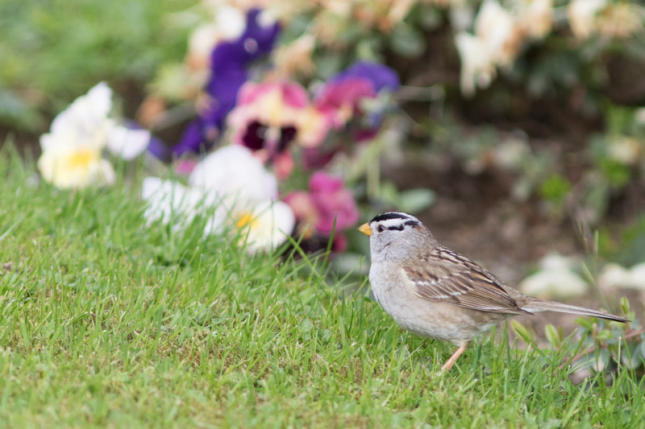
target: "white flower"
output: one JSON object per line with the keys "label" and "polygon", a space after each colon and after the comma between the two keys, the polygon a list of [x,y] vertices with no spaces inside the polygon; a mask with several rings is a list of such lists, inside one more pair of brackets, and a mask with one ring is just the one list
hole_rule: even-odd
{"label": "white flower", "polygon": [[[248,4],[244,4],[238,1],[232,2],[229,0],[206,0],[202,2],[206,10],[213,18],[211,22],[217,34],[217,40],[230,40],[239,38],[246,28],[246,11],[254,7],[260,7],[260,5]],[[261,8],[264,10],[265,8],[262,4]]]}
{"label": "white flower", "polygon": [[484,44],[488,53],[496,64],[503,65],[509,65],[517,53],[517,47],[516,34],[517,30],[514,18],[511,13],[501,7],[497,1],[493,0],[486,0],[480,10],[475,21],[475,34]]}
{"label": "white flower", "polygon": [[525,293],[529,295],[541,297],[557,297],[562,298],[582,295],[586,292],[588,287],[584,280],[573,270],[574,262],[570,259],[557,254],[550,254],[541,260],[540,265],[540,270],[526,278],[520,283],[519,288]]}
{"label": "white flower", "polygon": [[258,23],[263,27],[269,27],[274,25],[278,21],[278,17],[275,11],[268,8],[263,8],[258,17]]}
{"label": "white flower", "polygon": [[614,2],[599,13],[594,16],[593,25],[595,31],[608,38],[627,38],[638,32],[643,32],[644,28],[643,21],[645,18],[645,8],[635,2]]}
{"label": "white flower", "polygon": [[544,37],[551,30],[553,18],[553,0],[518,0],[520,3],[520,15],[519,20],[524,32],[532,38],[536,39]]}
{"label": "white flower", "polygon": [[54,119],[51,126],[50,133],[43,135],[40,140],[41,146],[44,151],[61,144],[79,144],[95,146],[99,150],[103,148],[106,142],[105,135],[112,123],[106,118],[111,108],[111,89],[102,81],[87,92],[88,93],[78,98]]}
{"label": "white flower", "polygon": [[247,250],[252,253],[262,250],[275,248],[285,241],[294,228],[295,218],[291,208],[285,203],[277,201],[277,182],[274,176],[266,170],[258,159],[254,157],[248,149],[237,145],[232,145],[221,148],[209,155],[195,167],[189,179],[189,187],[175,182],[152,177],[146,178],[143,183],[142,196],[148,206],[144,215],[149,222],[159,220],[165,223],[172,223],[174,228],[179,229],[188,224],[197,214],[211,212],[206,222],[204,235],[218,233],[237,232],[246,244]]}
{"label": "white flower", "polygon": [[217,10],[215,20],[215,24],[218,29],[221,39],[230,40],[240,38],[246,27],[246,17],[243,10],[227,5],[222,5]]}
{"label": "white flower", "polygon": [[208,23],[197,26],[192,32],[189,37],[188,44],[188,56],[194,60],[199,59],[205,66],[207,63],[207,59],[217,42],[219,37],[218,27],[213,23]]}
{"label": "white flower", "polygon": [[223,1],[216,1],[207,6],[213,14],[212,21],[197,26],[190,35],[188,43],[188,52],[187,56],[189,65],[198,70],[208,68],[210,55],[217,43],[223,40],[233,40],[239,38],[246,28],[246,17],[244,11],[240,9],[227,4]]}
{"label": "white flower", "polygon": [[645,263],[641,263],[634,266],[630,269],[627,269],[617,264],[609,264],[605,266],[599,276],[598,282],[601,288],[630,288],[645,291]]}
{"label": "white flower", "polygon": [[141,130],[129,130],[108,117],[111,107],[111,90],[105,83],[101,82],[89,90],[88,93],[78,98],[66,109],[57,116],[52,123],[50,131],[40,137],[42,154],[38,162],[38,167],[44,179],[61,188],[81,188],[94,185],[105,185],[113,183],[116,178],[110,162],[101,158],[101,152],[107,145],[110,150],[116,151],[127,159],[131,159],[145,149],[149,140],[149,132]]}
{"label": "white flower", "polygon": [[638,160],[642,152],[642,146],[638,139],[629,137],[618,137],[620,138],[615,138],[610,141],[607,146],[607,151],[609,158],[627,165],[634,165]]}
{"label": "white flower", "polygon": [[568,7],[567,12],[570,25],[575,37],[583,39],[590,36],[594,29],[596,14],[607,5],[607,0],[572,0]]}
{"label": "white flower", "polygon": [[147,203],[147,208],[144,216],[149,224],[154,221],[160,220],[164,223],[168,223],[172,222],[177,226],[187,225],[196,216],[198,207],[204,200],[204,194],[201,190],[189,188],[171,180],[164,180],[154,177],[148,177],[144,179],[142,186],[142,197]]}
{"label": "white flower", "polygon": [[472,95],[477,87],[487,87],[495,76],[495,70],[497,66],[506,66],[510,64],[519,50],[520,34],[519,28],[510,12],[501,7],[495,0],[486,0],[480,9],[474,23],[475,31],[474,35],[464,32],[457,33],[455,41],[461,62],[461,74],[460,83],[462,92],[468,96]]}
{"label": "white flower", "polygon": [[[283,243],[293,230],[295,223],[295,216],[289,205],[280,201],[265,201],[254,207],[248,208],[235,207],[229,212],[217,211],[207,224],[205,234],[220,232],[226,228],[239,231],[242,240],[246,242],[247,250],[251,253],[267,249],[275,249]],[[222,216],[227,215],[227,220]]]}
{"label": "white flower", "polygon": [[110,163],[100,157],[100,150],[91,145],[79,145],[68,144],[55,146],[43,152],[38,161],[38,167],[44,179],[62,189],[73,188],[81,188],[93,185],[99,186],[112,184],[115,180],[115,173]]}
{"label": "white flower", "polygon": [[194,187],[198,187],[218,195],[222,198],[233,198],[236,205],[254,205],[263,201],[277,199],[278,189],[276,177],[264,168],[261,161],[254,156],[250,150],[240,145],[228,145],[217,150],[210,154],[197,165],[189,177],[189,184]]}
{"label": "white flower", "polygon": [[478,12],[474,24],[474,35],[462,31],[457,34],[455,40],[461,63],[461,91],[468,96],[472,95],[477,87],[487,87],[495,76],[496,67],[506,67],[510,66],[518,54],[523,43],[526,38],[540,38],[545,36],[551,28],[553,11],[552,0],[515,0],[513,12],[504,8],[495,0],[485,0]]}
{"label": "white flower", "polygon": [[523,162],[531,153],[531,149],[527,142],[519,138],[510,138],[502,141],[497,145],[494,146],[492,154],[493,162],[498,166],[507,169],[516,169],[521,168]]}
{"label": "white flower", "polygon": [[150,131],[143,129],[132,129],[119,125],[114,125],[109,131],[107,138],[107,149],[113,154],[127,160],[132,160],[146,150],[151,138]]}
{"label": "white flower", "polygon": [[[248,225],[247,247],[252,252],[269,248],[273,249],[282,244],[291,233],[295,225],[295,217],[293,212],[289,205],[280,201],[271,202],[267,201],[257,206],[254,211],[255,216]],[[240,222],[243,219],[239,219],[237,226],[243,228]]]}
{"label": "white flower", "polygon": [[106,135],[112,124],[107,115],[111,108],[111,89],[104,83],[99,83],[84,95],[78,98],[65,110],[58,115],[52,123],[50,132],[41,136],[40,140],[42,153],[38,161],[38,167],[44,179],[60,188],[81,188],[92,185],[105,185],[113,183],[115,179],[114,171],[108,161],[101,159],[101,152],[106,142]]}
{"label": "white flower", "polygon": [[313,52],[316,42],[315,38],[312,34],[306,33],[298,38],[288,43],[280,45],[273,53],[274,61],[276,68],[282,73],[288,76],[300,72],[308,75],[312,73],[315,68],[313,61]]}
{"label": "white flower", "polygon": [[490,54],[488,48],[482,40],[468,33],[463,32],[456,35],[456,46],[461,60],[460,87],[463,94],[470,96],[474,94],[476,87],[487,87],[495,76],[496,70]]}

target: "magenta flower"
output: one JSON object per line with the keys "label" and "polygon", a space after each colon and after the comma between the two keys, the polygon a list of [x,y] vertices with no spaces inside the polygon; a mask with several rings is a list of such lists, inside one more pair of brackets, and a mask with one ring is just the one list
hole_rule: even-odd
{"label": "magenta flower", "polygon": [[293,160],[289,148],[292,142],[297,142],[305,146],[313,146],[324,137],[328,128],[325,116],[318,113],[310,106],[307,92],[298,83],[284,82],[268,82],[260,84],[250,83],[245,84],[240,91],[236,107],[229,115],[228,124],[233,131],[233,141],[250,149],[264,162],[272,164],[279,177],[287,177],[293,169]]}
{"label": "magenta flower", "polygon": [[389,68],[380,64],[363,61],[359,61],[354,65],[332,77],[326,84],[316,98],[315,103],[316,108],[327,115],[334,127],[341,128],[354,119],[365,122],[355,133],[355,139],[362,140],[372,138],[380,125],[380,117],[385,105],[375,111],[365,112],[363,101],[367,99],[376,99],[381,92],[391,92],[399,88],[399,80],[397,74]]}
{"label": "magenta flower", "polygon": [[324,167],[339,151],[346,149],[349,143],[370,141],[378,134],[384,113],[390,106],[387,94],[396,90],[399,86],[399,80],[397,75],[394,71],[383,65],[375,63],[360,61],[331,78],[317,95],[314,101],[315,110],[326,117],[327,128],[343,129],[348,131],[352,137],[331,142],[327,140],[321,145],[322,140],[316,144],[306,146],[303,156],[303,163],[306,169],[315,169]]}
{"label": "magenta flower", "polygon": [[310,194],[319,216],[316,225],[316,229],[321,232],[327,234],[331,233],[335,222],[337,230],[343,230],[354,225],[358,221],[359,215],[353,195],[349,190],[344,187],[343,180],[329,175],[324,172],[319,171],[312,176],[309,183]]}
{"label": "magenta flower", "polygon": [[315,104],[317,109],[327,115],[334,126],[338,128],[343,126],[354,116],[360,114],[360,101],[365,98],[374,98],[376,94],[369,81],[361,78],[349,77],[339,81],[331,81],[325,86],[316,100]]}
{"label": "magenta flower", "polygon": [[319,170],[309,180],[309,191],[300,191],[289,194],[285,199],[292,209],[299,223],[300,232],[306,239],[316,235],[329,237],[335,228],[334,249],[341,252],[347,244],[342,231],[356,224],[359,215],[353,195],[344,185],[343,180],[329,175]]}

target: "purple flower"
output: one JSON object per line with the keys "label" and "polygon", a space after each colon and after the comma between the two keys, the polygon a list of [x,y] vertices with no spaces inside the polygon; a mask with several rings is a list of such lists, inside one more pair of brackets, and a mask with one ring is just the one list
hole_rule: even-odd
{"label": "purple flower", "polygon": [[219,42],[211,54],[211,74],[205,90],[211,98],[206,107],[199,112],[199,116],[187,127],[180,141],[173,149],[173,153],[178,156],[188,152],[202,152],[211,148],[220,137],[225,126],[227,114],[235,107],[238,91],[248,79],[248,69],[251,63],[270,52],[280,31],[280,27],[278,23],[264,27],[259,22],[260,9],[251,9],[247,14],[246,28],[237,40]]}
{"label": "purple flower", "polygon": [[364,61],[359,61],[347,69],[337,74],[329,80],[332,82],[341,82],[349,78],[356,78],[369,81],[374,92],[379,92],[384,89],[390,91],[394,91],[398,89],[400,85],[398,76],[395,71],[386,66],[376,63]]}
{"label": "purple flower", "polygon": [[163,141],[156,137],[152,136],[147,147],[148,151],[154,156],[158,159],[162,161],[167,162],[171,161],[171,151],[170,147],[166,145]]}
{"label": "purple flower", "polygon": [[212,68],[239,65],[247,66],[251,62],[258,59],[270,52],[273,48],[276,39],[280,31],[280,26],[277,22],[271,25],[265,27],[261,25],[259,21],[261,9],[250,9],[247,14],[247,21],[245,30],[239,38],[233,41],[220,42],[211,55]]}
{"label": "purple flower", "polygon": [[[397,74],[392,70],[384,65],[362,61],[337,74],[328,81],[316,98],[315,103],[316,108],[327,116],[330,123],[336,128],[348,127],[352,129],[354,140],[359,141],[371,139],[376,135],[382,120],[382,115],[387,107],[387,98],[378,99],[379,93],[395,91],[399,86],[399,80]],[[373,103],[366,112],[366,103],[362,102],[367,99],[376,99],[378,103]]]}

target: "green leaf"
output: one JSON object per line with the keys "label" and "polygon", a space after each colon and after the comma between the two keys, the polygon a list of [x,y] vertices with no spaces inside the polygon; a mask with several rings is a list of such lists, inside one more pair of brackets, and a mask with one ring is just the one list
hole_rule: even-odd
{"label": "green leaf", "polygon": [[342,60],[340,56],[335,53],[331,54],[325,53],[327,54],[322,54],[315,57],[316,72],[324,79],[326,79],[337,73],[340,69],[342,64]]}
{"label": "green leaf", "polygon": [[645,356],[643,356],[640,349],[642,348],[637,345],[631,345],[623,351],[620,361],[626,367],[630,369],[635,369],[645,362]]}
{"label": "green leaf", "polygon": [[594,322],[593,319],[582,317],[581,317],[576,319],[576,323],[580,326],[587,330],[592,330]]}
{"label": "green leaf", "polygon": [[608,349],[601,349],[596,352],[595,359],[594,358],[593,368],[596,372],[600,372],[604,370],[608,365],[610,361],[610,355]]}
{"label": "green leaf", "polygon": [[429,30],[434,30],[440,27],[443,21],[442,16],[438,9],[434,7],[422,7],[419,11],[419,20],[420,24],[424,29]]}
{"label": "green leaf", "polygon": [[570,192],[571,186],[567,179],[557,174],[553,174],[543,182],[540,188],[540,195],[545,199],[555,203],[561,203],[568,194]]}
{"label": "green leaf", "polygon": [[626,297],[622,296],[620,300],[620,306],[622,314],[628,314],[630,311],[630,306],[629,301]]}
{"label": "green leaf", "polygon": [[400,23],[399,25],[395,26],[391,34],[390,43],[393,50],[402,56],[410,58],[417,57],[424,52],[426,45],[425,41],[420,33],[411,26],[405,23]]}
{"label": "green leaf", "polygon": [[631,176],[631,172],[628,166],[626,166],[617,161],[612,160],[608,159],[603,159],[600,164],[603,173],[605,177],[611,185],[619,188],[625,186],[629,181]]}
{"label": "green leaf", "polygon": [[596,336],[596,339],[600,341],[605,341],[610,339],[614,337],[614,336],[613,332],[607,329],[601,329]]}
{"label": "green leaf", "polygon": [[412,189],[400,193],[399,198],[399,205],[400,209],[406,212],[418,212],[430,206],[435,201],[435,194],[432,190],[419,188],[420,189]]}
{"label": "green leaf", "polygon": [[392,182],[381,182],[379,190],[379,198],[385,203],[403,211],[412,213],[417,212],[426,208],[433,203],[435,196],[434,192],[429,189],[418,188],[400,192]]}
{"label": "green leaf", "polygon": [[396,207],[398,207],[399,201],[398,197],[399,193],[395,186],[392,182],[381,182],[378,193],[379,196],[383,201]]}
{"label": "green leaf", "polygon": [[545,327],[545,335],[550,344],[556,349],[561,347],[562,341],[562,337],[560,332],[555,326],[551,324],[547,324]]}
{"label": "green leaf", "polygon": [[516,320],[511,320],[510,322],[511,326],[518,336],[528,343],[535,344],[533,336],[531,333],[523,324]]}

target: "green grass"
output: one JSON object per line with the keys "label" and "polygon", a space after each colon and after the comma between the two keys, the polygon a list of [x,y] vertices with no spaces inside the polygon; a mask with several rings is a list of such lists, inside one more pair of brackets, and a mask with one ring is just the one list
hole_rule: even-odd
{"label": "green grass", "polygon": [[448,375],[440,375],[437,370],[453,350],[451,345],[423,339],[401,330],[375,303],[360,293],[340,294],[341,287],[313,274],[307,263],[265,254],[251,257],[223,237],[201,238],[199,222],[180,235],[161,225],[146,226],[136,188],[121,183],[111,189],[64,192],[33,180],[34,170],[6,151],[0,151],[0,402],[0,427],[139,427],[224,427],[350,427],[642,427],[645,416],[645,382],[622,369],[611,387],[599,376],[582,386],[573,386],[559,368],[562,354],[513,349],[486,339],[471,347]]}
{"label": "green grass", "polygon": [[182,26],[171,14],[181,12],[198,3],[193,0],[117,0],[107,1],[85,0],[1,0],[0,5],[0,115],[0,124],[15,129],[42,131],[47,127],[47,118],[63,109],[67,104],[100,81],[107,80],[118,93],[136,100],[141,96],[140,90],[151,78],[161,64],[182,61],[186,51],[186,41],[191,26]]}

